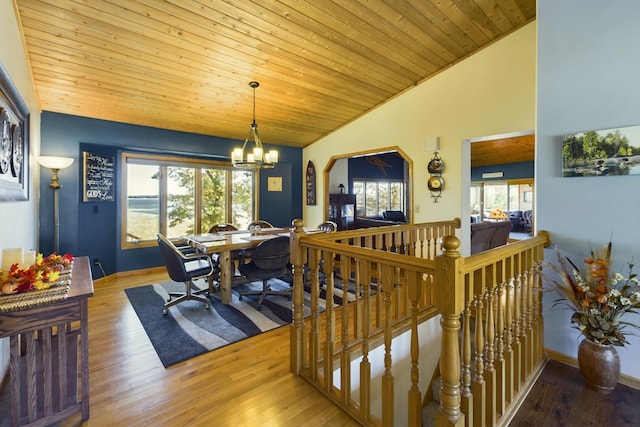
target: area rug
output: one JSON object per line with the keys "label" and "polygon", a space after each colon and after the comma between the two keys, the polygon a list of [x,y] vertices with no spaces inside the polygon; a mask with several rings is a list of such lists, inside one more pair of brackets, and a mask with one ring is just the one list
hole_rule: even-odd
{"label": "area rug", "polygon": [[[170,307],[167,315],[162,315],[162,308],[170,291],[184,292],[184,283],[168,282],[126,289],[126,294],[161,361],[166,368],[205,353],[291,323],[292,319],[292,303],[286,296],[270,295],[264,300],[262,309],[258,311],[257,296],[244,296],[240,302],[238,292],[262,289],[261,281],[233,287],[231,304],[223,305],[216,294],[209,296],[211,308],[206,310],[200,301],[186,301]],[[269,283],[274,290],[287,288],[289,284],[274,278]],[[309,314],[309,296],[305,294],[305,316]],[[202,289],[206,286],[205,281],[199,281],[195,284]]]}

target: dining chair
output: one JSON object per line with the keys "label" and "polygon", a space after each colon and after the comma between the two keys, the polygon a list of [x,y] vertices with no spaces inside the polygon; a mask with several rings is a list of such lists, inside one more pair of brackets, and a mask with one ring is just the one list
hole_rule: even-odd
{"label": "dining chair", "polygon": [[211,308],[209,299],[200,295],[209,293],[209,288],[193,291],[194,285],[193,281],[200,278],[207,278],[215,273],[215,267],[209,255],[196,253],[188,254],[183,253],[168,239],[163,235],[159,233],[157,235],[158,244],[166,268],[170,278],[174,281],[185,283],[185,292],[170,292],[162,312],[166,316],[169,307],[187,300],[196,300],[205,303],[205,309]]}
{"label": "dining chair", "polygon": [[337,224],[333,221],[328,220],[319,224],[317,227],[318,230],[322,230],[326,232],[333,232],[337,231]]}
{"label": "dining chair", "polygon": [[[210,227],[208,233],[215,234],[215,233],[233,231],[237,231],[238,229],[235,225],[228,223],[218,223]],[[238,260],[244,260],[246,254],[245,254],[244,250],[232,250],[231,253],[231,258],[234,262],[234,267],[238,262]],[[214,283],[219,280],[219,275],[213,275],[209,277],[209,282],[210,292],[212,292],[216,289]],[[212,258],[213,262],[217,265],[218,270],[220,269],[219,265],[218,254],[212,254]],[[232,275],[237,275],[235,267],[232,272]]]}
{"label": "dining chair", "polygon": [[[336,232],[338,229],[337,223],[331,220],[327,220],[319,224],[316,228],[323,231],[330,233]],[[323,287],[326,282],[326,275],[324,271],[324,260],[320,260],[319,268],[320,272],[320,286]],[[310,275],[310,269],[308,264],[303,265],[303,277],[304,283],[310,283],[311,280]]]}
{"label": "dining chair", "polygon": [[253,249],[250,262],[239,265],[239,272],[250,281],[262,281],[262,290],[256,291],[239,292],[239,298],[241,301],[244,296],[253,295],[260,295],[258,302],[258,310],[262,310],[262,304],[265,298],[269,295],[285,295],[291,298],[292,288],[282,291],[272,290],[269,284],[270,279],[278,278],[286,275],[289,270],[288,268],[290,257],[290,245],[289,238],[285,236],[277,236],[279,237],[270,238],[261,242]]}
{"label": "dining chair", "polygon": [[208,232],[209,233],[216,233],[226,231],[234,231],[238,230],[238,228],[232,224],[228,223],[219,223],[212,226],[211,226]]}
{"label": "dining chair", "polygon": [[262,220],[255,220],[257,221],[253,221],[248,225],[247,229],[250,230],[256,225],[261,227],[262,228],[274,228],[274,226],[270,223],[268,221]]}

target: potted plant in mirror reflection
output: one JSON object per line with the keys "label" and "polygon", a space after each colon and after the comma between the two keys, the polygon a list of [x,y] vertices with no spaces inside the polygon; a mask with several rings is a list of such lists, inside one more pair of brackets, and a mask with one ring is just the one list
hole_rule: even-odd
{"label": "potted plant in mirror reflection", "polygon": [[552,306],[561,306],[571,311],[571,323],[585,336],[578,349],[578,363],[588,386],[602,393],[609,393],[616,386],[620,373],[620,362],[615,346],[623,346],[630,343],[626,337],[628,328],[640,328],[637,324],[622,320],[627,313],[637,313],[636,309],[640,308],[640,286],[637,276],[633,271],[633,260],[627,264],[626,274],[610,271],[612,244],[611,241],[597,253],[591,248],[590,255],[584,259],[584,264],[581,269],[569,258],[561,254],[560,250],[556,247],[557,263],[544,263],[554,274],[545,274],[540,264],[537,271],[547,285],[546,290],[559,296]]}

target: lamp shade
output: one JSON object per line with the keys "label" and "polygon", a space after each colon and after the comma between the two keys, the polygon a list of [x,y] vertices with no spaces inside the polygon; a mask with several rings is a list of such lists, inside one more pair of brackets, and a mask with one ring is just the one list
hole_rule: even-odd
{"label": "lamp shade", "polygon": [[74,158],[51,156],[39,156],[37,160],[40,165],[47,168],[52,169],[63,169],[68,167],[74,162]]}

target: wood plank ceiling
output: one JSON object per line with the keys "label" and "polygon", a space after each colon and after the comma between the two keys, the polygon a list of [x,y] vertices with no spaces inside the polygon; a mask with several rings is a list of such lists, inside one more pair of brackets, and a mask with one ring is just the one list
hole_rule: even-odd
{"label": "wood plank ceiling", "polygon": [[471,167],[489,166],[500,164],[533,161],[535,157],[535,135],[533,134],[515,136],[476,142],[471,143]]}
{"label": "wood plank ceiling", "polygon": [[252,119],[252,90],[247,84],[254,79],[261,83],[256,92],[256,116],[263,142],[304,147],[535,19],[536,0],[122,0],[15,0],[36,89],[42,110],[236,139],[245,139]]}

